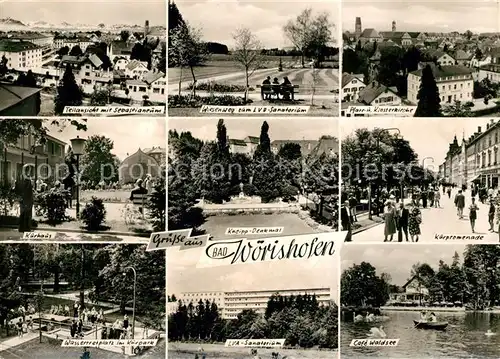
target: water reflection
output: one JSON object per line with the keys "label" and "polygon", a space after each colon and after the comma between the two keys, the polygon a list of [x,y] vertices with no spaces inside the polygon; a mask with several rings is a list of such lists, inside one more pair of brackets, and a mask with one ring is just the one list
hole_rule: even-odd
{"label": "water reflection", "polygon": [[[342,358],[364,358],[379,357],[404,358],[500,358],[500,314],[488,313],[436,313],[439,321],[447,321],[449,325],[445,331],[426,330],[414,328],[413,320],[419,320],[419,312],[382,312],[391,318],[383,323],[341,323],[341,352]],[[398,347],[369,347],[362,348],[349,346],[352,339],[367,338],[371,327],[383,325],[388,339],[400,339]],[[489,329],[498,334],[492,336],[484,335]]]}

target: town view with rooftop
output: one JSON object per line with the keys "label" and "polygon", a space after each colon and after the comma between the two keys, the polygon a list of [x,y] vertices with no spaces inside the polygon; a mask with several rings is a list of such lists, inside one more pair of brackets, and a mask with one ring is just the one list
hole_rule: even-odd
{"label": "town view with rooftop", "polygon": [[94,1],[90,5],[84,2],[35,0],[27,2],[2,1],[2,14],[0,20],[0,116],[52,116],[62,114],[65,106],[164,106],[166,102],[166,34],[165,1],[151,0],[147,4],[127,1],[119,2]]}

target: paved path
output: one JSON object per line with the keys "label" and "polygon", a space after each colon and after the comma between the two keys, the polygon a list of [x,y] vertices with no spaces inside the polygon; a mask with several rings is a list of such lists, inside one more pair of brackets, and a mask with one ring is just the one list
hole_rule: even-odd
{"label": "paved path", "polygon": [[[264,79],[268,76],[272,78],[276,77],[281,81],[286,75],[292,83],[300,86],[296,95],[296,99],[300,99],[304,97],[309,100],[314,86],[316,90],[314,98],[322,99],[322,96],[328,96],[329,99],[334,99],[334,95],[330,91],[335,90],[339,88],[339,69],[316,69],[317,76],[313,75],[313,69],[309,68],[287,69],[280,72],[276,68],[257,71],[250,77],[250,86],[257,90],[250,92],[250,98],[254,99],[254,97],[260,99],[260,91],[255,87],[262,83]],[[235,85],[241,85],[245,86],[246,80],[243,72],[236,72],[234,73],[215,76],[198,80],[198,83],[208,82],[212,81],[222,83],[226,82]],[[170,83],[168,93],[172,95],[178,93],[178,83]],[[193,81],[190,79],[181,83],[181,90],[187,90],[189,85]],[[238,93],[230,93],[233,95],[243,95]],[[197,94],[202,94],[198,90]]]}
{"label": "paved path", "polygon": [[38,331],[37,333],[31,332],[33,333],[27,333],[20,337],[19,336],[13,337],[5,341],[0,343],[0,352],[8,350],[19,345],[30,341],[34,339],[39,336],[39,335]]}
{"label": "paved path", "polygon": [[[468,207],[471,203],[470,194],[469,190],[465,193],[466,201],[466,206],[464,212],[464,219],[458,219],[456,209],[453,202],[456,191],[453,191],[450,200],[447,195],[441,197],[441,208],[429,208],[425,209],[421,208],[422,215],[421,234],[419,238],[419,242],[443,242],[442,240],[436,239],[436,235],[473,235],[471,229],[468,217]],[[498,242],[499,238],[497,233],[493,233],[489,232],[488,211],[489,206],[476,201],[479,207],[478,218],[476,221],[476,235],[484,235],[482,242]],[[352,241],[356,243],[364,242],[375,243],[383,242],[384,238],[384,223],[378,225],[354,235]],[[397,234],[395,234],[394,239],[397,243]]]}

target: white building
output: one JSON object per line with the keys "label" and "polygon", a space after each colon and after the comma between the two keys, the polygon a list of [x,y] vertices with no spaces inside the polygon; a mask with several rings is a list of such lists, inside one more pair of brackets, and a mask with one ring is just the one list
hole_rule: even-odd
{"label": "white building", "polygon": [[361,74],[355,74],[343,73],[342,77],[341,86],[341,100],[348,102],[353,101],[357,101],[359,97],[359,92],[365,88],[364,80],[364,76]]}
{"label": "white building", "polygon": [[435,52],[431,53],[431,57],[435,59],[436,63],[441,66],[448,66],[455,65],[457,60],[450,55],[440,50],[436,50]]}
{"label": "white building", "polygon": [[5,40],[0,40],[0,58],[4,56],[8,59],[7,67],[10,69],[25,71],[29,70],[29,69],[41,67],[42,63],[42,48],[30,42]]}
{"label": "white building", "polygon": [[217,292],[189,292],[183,293],[176,299],[182,300],[183,304],[188,305],[191,301],[195,306],[201,299],[204,303],[206,300],[213,302],[217,305],[223,319],[236,319],[238,315],[244,310],[253,310],[260,314],[264,314],[269,298],[274,295],[286,296],[311,295],[315,295],[319,305],[329,306],[331,299],[332,301],[330,288],[313,288],[309,289],[297,289],[275,290],[245,291]]}
{"label": "white building", "polygon": [[130,61],[128,58],[120,56],[118,56],[113,59],[114,64],[113,66],[114,70],[118,70],[126,72],[125,71],[125,70]]}
{"label": "white building", "polygon": [[49,34],[42,34],[35,32],[9,32],[4,38],[8,40],[20,42],[30,42],[40,47],[52,47],[54,38],[54,36]]}
{"label": "white building", "polygon": [[402,104],[402,99],[397,93],[397,89],[394,87],[388,87],[376,81],[373,81],[360,91],[358,99],[358,102],[365,105],[376,106],[398,106]]}
{"label": "white building", "polygon": [[89,55],[79,56],[63,56],[60,63],[60,73],[59,77],[61,79],[68,64],[72,67],[76,82],[83,87],[84,92],[91,93],[95,90],[95,88],[107,85],[113,82],[113,72],[108,70],[103,70],[102,68],[103,62],[94,54]]}
{"label": "white building", "polygon": [[[124,71],[126,76],[129,78],[137,79],[142,80],[144,77],[149,71],[147,62],[144,62],[136,60],[132,60],[128,62],[128,63],[125,67]],[[116,66],[115,69],[117,69]]]}
{"label": "white building", "polygon": [[129,96],[136,101],[140,101],[143,97],[143,96],[147,95],[151,101],[158,102],[165,102],[166,88],[167,83],[165,74],[161,72],[157,71],[151,71],[144,75],[142,80],[134,79],[130,79],[126,81],[126,87],[129,92]]}
{"label": "white building", "polygon": [[496,83],[500,83],[500,65],[494,64],[490,64],[482,66],[479,69],[478,81],[481,81],[485,79],[489,79],[491,82]]}
{"label": "white building", "polygon": [[[432,71],[438,87],[441,103],[452,103],[455,101],[460,101],[465,102],[472,101],[473,97],[473,71],[469,68],[457,65],[447,66],[443,66],[429,65]],[[415,104],[419,103],[417,98],[423,71],[425,69],[419,69],[408,74],[408,99],[411,103]]]}

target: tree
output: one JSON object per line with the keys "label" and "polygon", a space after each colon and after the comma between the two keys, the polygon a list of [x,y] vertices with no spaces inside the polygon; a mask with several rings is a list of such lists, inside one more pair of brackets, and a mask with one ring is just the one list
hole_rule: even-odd
{"label": "tree", "polygon": [[169,59],[169,66],[174,67],[179,67],[181,71],[179,78],[179,83],[178,87],[179,95],[181,94],[181,87],[183,78],[182,74],[183,68],[189,68],[190,70],[193,82],[192,91],[195,96],[197,79],[196,81],[195,67],[202,64],[208,60],[208,52],[206,46],[201,40],[201,31],[186,24],[181,24],[170,31],[169,36],[169,40],[170,44],[168,49]]}
{"label": "tree", "polygon": [[105,136],[93,135],[88,138],[85,143],[83,155],[81,159],[81,164],[82,180],[95,183],[99,183],[103,180],[113,182],[118,180],[118,170],[112,151],[114,147],[113,141]]}
{"label": "tree", "polygon": [[455,101],[453,104],[445,106],[443,110],[443,112],[446,116],[453,117],[472,117],[473,115],[470,104],[466,103],[462,103],[461,101]]}
{"label": "tree", "polygon": [[381,50],[381,56],[379,69],[377,75],[377,81],[389,87],[395,86],[399,85],[400,79],[400,74],[403,69],[402,63],[404,54],[402,49],[396,46],[392,46]]}
{"label": "tree", "polygon": [[120,35],[121,41],[125,42],[129,39],[130,35],[130,32],[126,30],[122,30],[120,33]]}
{"label": "tree", "polygon": [[58,116],[62,114],[66,106],[78,106],[82,105],[83,101],[83,94],[81,89],[76,83],[74,75],[71,66],[68,64],[63,75],[63,77],[57,89],[58,92],[54,100],[55,104],[55,112]]}
{"label": "tree", "polygon": [[321,67],[321,64],[325,57],[328,53],[328,44],[332,41],[333,37],[332,29],[334,26],[334,24],[330,22],[328,13],[325,12],[318,15],[313,19],[312,26],[310,30],[309,43],[305,50],[306,50],[306,55],[314,59],[315,61],[315,67]]}
{"label": "tree", "polygon": [[36,88],[37,86],[37,81],[32,71],[30,70],[29,69],[25,76],[24,72],[20,74],[15,82],[15,84],[19,86]]}
{"label": "tree", "polygon": [[286,36],[292,43],[301,53],[301,61],[302,67],[305,67],[305,49],[309,46],[311,39],[311,28],[313,23],[312,14],[312,8],[307,8],[300,13],[295,20],[291,20],[284,26],[283,30]]}
{"label": "tree", "polygon": [[57,55],[61,57],[62,57],[69,54],[70,50],[68,46],[64,46],[57,50]]}
{"label": "tree", "polygon": [[385,305],[385,304],[389,298],[389,289],[388,284],[385,279],[376,275],[376,269],[369,263],[363,262],[358,265],[354,264],[343,272],[341,278],[341,301],[342,305],[347,306],[365,307],[366,306],[379,307]]}
{"label": "tree", "polygon": [[83,54],[83,52],[79,45],[75,45],[71,50],[69,53],[70,56],[82,56]]}
{"label": "tree", "polygon": [[278,154],[279,157],[289,160],[296,160],[302,158],[301,147],[299,144],[295,143],[286,143],[279,149]]}
{"label": "tree", "polygon": [[441,109],[439,91],[430,65],[427,65],[422,72],[422,76],[419,90],[417,98],[418,98],[418,105],[415,113],[415,117],[441,117]]}
{"label": "tree", "polygon": [[0,61],[0,75],[3,76],[7,73],[8,69],[7,64],[8,64],[8,60],[5,55],[2,55],[2,57]]}
{"label": "tree", "polygon": [[477,60],[481,60],[483,56],[483,53],[481,49],[479,48],[478,47],[475,51],[475,57]]}
{"label": "tree", "polygon": [[247,28],[243,28],[238,30],[232,35],[235,42],[235,47],[233,53],[233,58],[244,68],[246,88],[245,91],[245,103],[247,103],[249,87],[249,80],[253,73],[262,66],[262,56],[259,54],[262,47],[260,42],[254,34]]}
{"label": "tree", "polygon": [[[171,31],[179,26],[181,26],[185,25],[185,22],[177,6],[174,2],[169,2],[168,23],[169,29],[169,35]],[[170,44],[169,42],[169,46],[170,48]]]}

